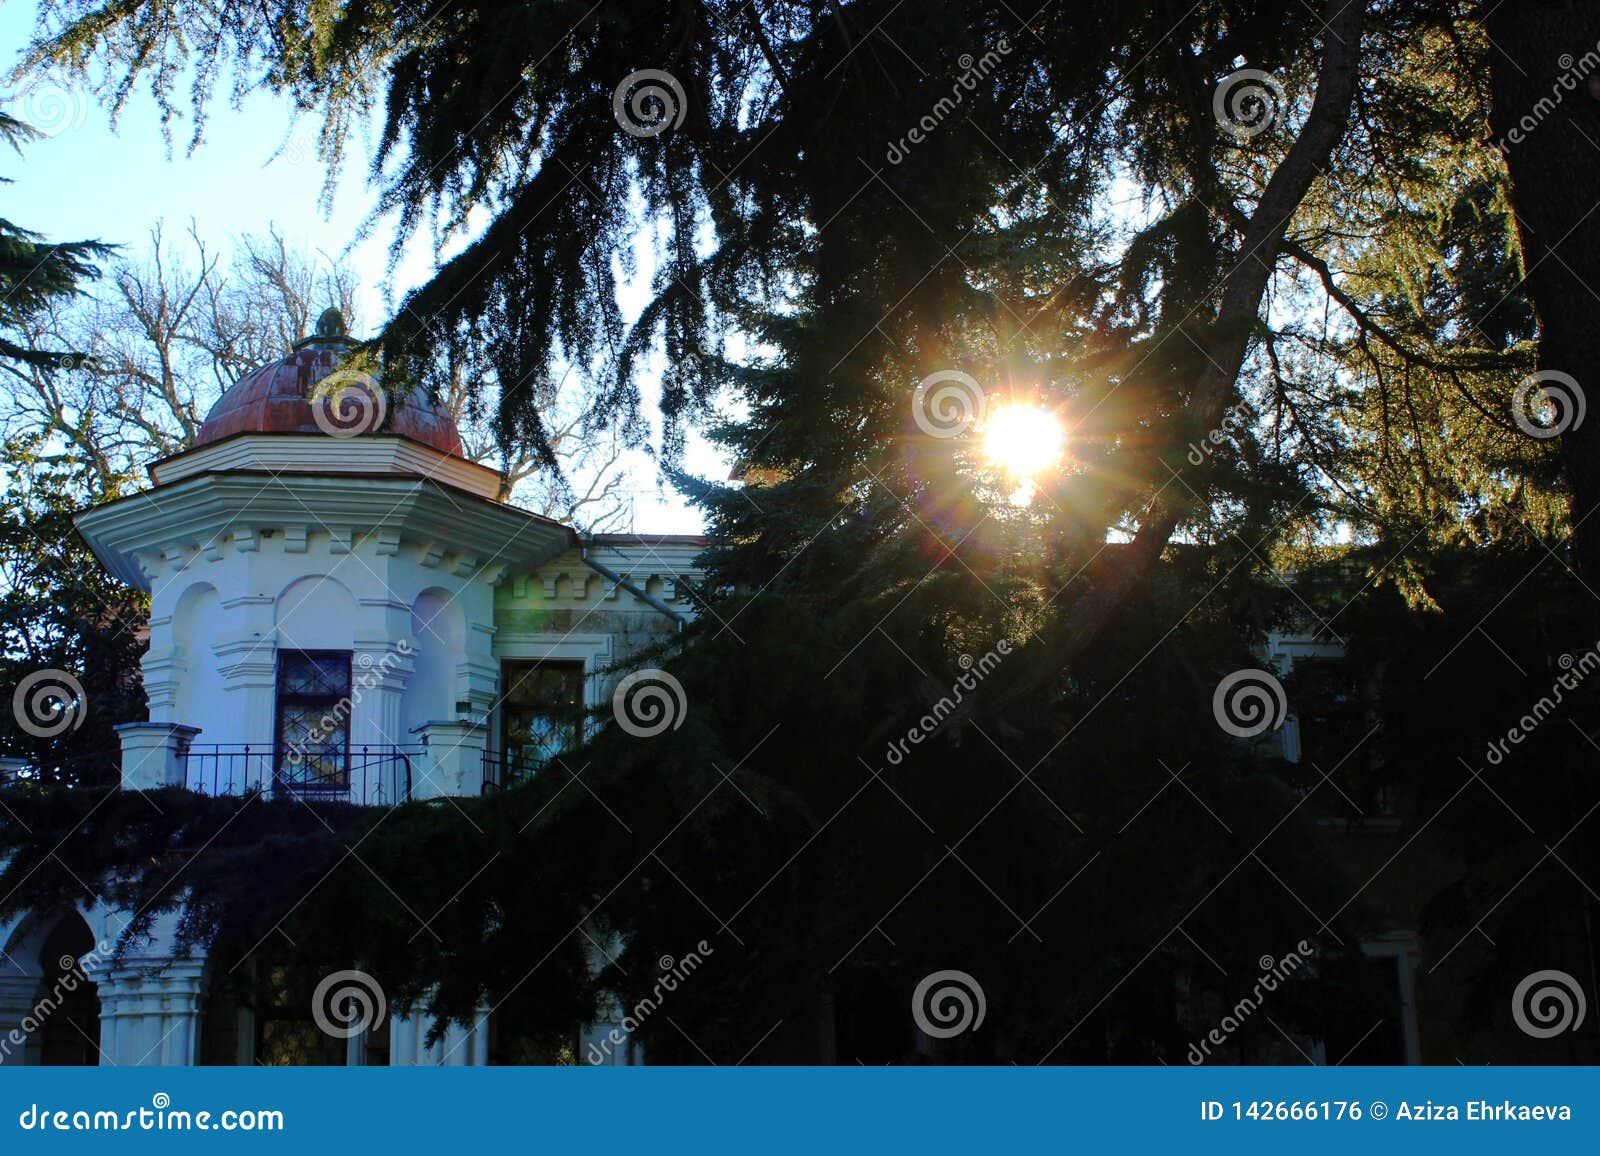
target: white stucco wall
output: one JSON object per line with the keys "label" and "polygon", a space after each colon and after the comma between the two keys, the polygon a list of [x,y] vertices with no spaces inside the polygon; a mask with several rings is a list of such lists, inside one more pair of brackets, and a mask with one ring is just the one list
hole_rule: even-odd
{"label": "white stucco wall", "polygon": [[[278,655],[281,650],[351,650],[353,682],[348,711],[351,747],[428,748],[427,782],[412,797],[474,792],[482,787],[483,749],[497,745],[504,662],[549,660],[582,664],[590,706],[601,706],[631,657],[675,631],[697,609],[689,590],[700,540],[646,535],[605,535],[582,543],[566,528],[458,487],[461,463],[409,446],[391,438],[363,442],[247,436],[188,455],[175,475],[169,462],[156,489],[79,514],[77,524],[110,572],[151,591],[150,645],[142,666],[151,722],[123,731],[124,781],[139,789],[179,782],[230,792],[264,786],[271,773]],[[217,764],[194,773],[207,751],[248,747],[242,764]],[[386,473],[355,474],[376,453]],[[353,801],[394,801],[396,793],[369,799],[357,788]]]}
{"label": "white stucco wall", "polygon": [[[152,583],[151,645],[144,669],[153,720],[199,726],[196,744],[270,743],[277,650],[354,650],[361,670],[384,667],[383,684],[352,704],[352,741],[403,745],[417,741],[408,731],[466,696],[460,667],[466,656],[467,623],[492,627],[491,589],[482,576],[442,573],[438,560],[428,565],[424,546],[357,537],[353,541],[314,529],[301,540],[263,529],[244,541],[230,540],[213,559],[197,558]],[[411,693],[406,690],[418,658],[424,672]]]}

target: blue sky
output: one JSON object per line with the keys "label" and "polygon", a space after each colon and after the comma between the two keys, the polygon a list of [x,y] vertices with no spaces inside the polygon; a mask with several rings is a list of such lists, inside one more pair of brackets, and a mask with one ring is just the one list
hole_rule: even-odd
{"label": "blue sky", "polygon": [[[317,205],[325,171],[313,152],[318,121],[305,117],[291,131],[290,104],[263,91],[252,94],[237,111],[223,99],[210,106],[205,142],[192,154],[186,153],[193,126],[188,120],[173,124],[171,149],[162,138],[159,110],[142,89],[131,98],[113,133],[106,110],[88,94],[48,84],[9,104],[14,116],[28,112],[52,134],[28,146],[24,156],[0,163],[15,183],[5,190],[7,216],[54,239],[92,237],[140,250],[156,220],[180,230],[193,217],[210,243],[223,244],[239,233],[260,231],[274,221],[293,243],[338,254],[349,244],[376,200],[356,163],[343,175],[329,215]],[[380,228],[348,254],[367,290],[363,310],[376,318],[384,305],[377,291],[384,272],[390,231]],[[0,6],[0,41],[8,70],[34,31],[30,4]],[[408,285],[426,275],[430,263],[426,243],[416,246],[398,275]]]}
{"label": "blue sky", "polygon": [[[291,102],[265,91],[252,92],[237,109],[228,102],[229,81],[219,80],[214,90],[224,96],[209,105],[204,142],[191,153],[192,124],[186,117],[170,125],[171,145],[163,138],[158,107],[143,89],[132,95],[112,132],[107,111],[88,94],[60,86],[34,86],[22,100],[7,91],[9,112],[51,133],[28,146],[23,157],[0,158],[0,173],[15,182],[0,188],[0,215],[55,240],[91,238],[122,245],[136,259],[147,246],[151,226],[163,220],[170,235],[183,231],[192,219],[209,245],[225,251],[234,237],[276,225],[293,245],[345,257],[362,280],[361,315],[369,326],[387,315],[389,304],[427,277],[433,266],[430,237],[423,235],[408,247],[390,285],[385,284],[393,221],[380,221],[359,244],[355,240],[377,199],[367,180],[369,140],[355,140],[327,212],[319,203],[326,173],[314,150],[319,121],[314,115],[294,119]],[[654,466],[641,459],[634,467],[637,510],[633,528],[642,532],[697,532],[701,520],[670,492],[659,501]],[[9,72],[34,33],[34,5],[15,1],[0,7],[0,67]],[[720,464],[706,446],[693,445],[688,463],[692,469],[716,474]],[[622,304],[630,312],[638,307],[640,294],[629,293]],[[176,102],[187,113],[185,88]]]}

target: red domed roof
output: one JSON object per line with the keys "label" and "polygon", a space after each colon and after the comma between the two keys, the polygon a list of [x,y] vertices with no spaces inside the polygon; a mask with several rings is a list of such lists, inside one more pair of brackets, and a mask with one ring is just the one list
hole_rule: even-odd
{"label": "red domed roof", "polygon": [[353,344],[345,335],[343,318],[331,309],[319,320],[316,334],[299,342],[292,353],[243,377],[227,389],[208,414],[192,445],[194,449],[240,434],[330,434],[341,437],[369,434],[403,437],[451,455],[464,457],[463,443],[450,412],[418,392],[401,399],[391,396],[373,376],[351,370],[336,372]]}

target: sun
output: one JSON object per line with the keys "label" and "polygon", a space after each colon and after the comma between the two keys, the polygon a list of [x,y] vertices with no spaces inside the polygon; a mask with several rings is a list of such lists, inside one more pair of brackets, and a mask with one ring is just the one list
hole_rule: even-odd
{"label": "sun", "polygon": [[1017,504],[1025,504],[1032,497],[1034,478],[1056,465],[1064,454],[1066,437],[1064,429],[1055,414],[1037,406],[1022,404],[1007,404],[990,411],[983,424],[982,450],[985,457],[1018,485],[1010,500]]}

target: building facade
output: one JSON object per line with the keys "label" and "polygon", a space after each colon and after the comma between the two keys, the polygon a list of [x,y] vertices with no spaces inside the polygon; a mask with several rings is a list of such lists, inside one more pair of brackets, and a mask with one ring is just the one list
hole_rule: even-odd
{"label": "building facade", "polygon": [[[693,611],[689,594],[703,540],[686,536],[586,535],[502,501],[500,473],[467,460],[451,416],[424,396],[396,397],[372,376],[348,368],[352,344],[332,310],[294,351],[227,389],[186,451],[151,465],[149,490],[81,513],[76,526],[109,572],[150,595],[149,645],[142,668],[149,718],[119,725],[123,790],[181,787],[214,795],[247,794],[376,805],[486,793],[511,786],[578,741],[589,709],[608,702],[632,655],[671,636]],[[137,943],[114,952],[131,913],[101,908],[51,914],[27,932],[0,924],[0,1064],[62,1062],[150,1065],[263,1062],[264,1028],[247,1008],[216,1012],[206,957],[180,951],[170,918]],[[485,1016],[429,1045],[428,1024],[391,1016],[380,1040],[352,1036],[344,1050],[348,1063],[477,1064],[489,1062],[492,1026]],[[616,1048],[617,1063],[638,1056]]]}

